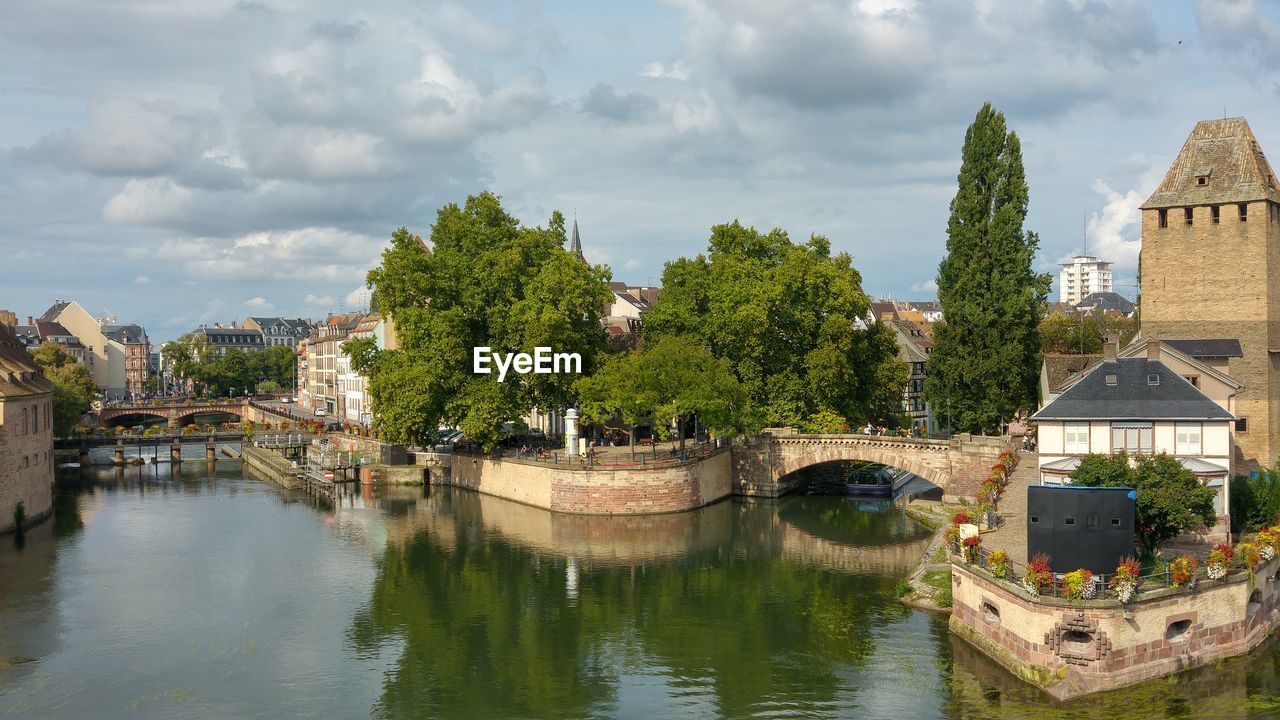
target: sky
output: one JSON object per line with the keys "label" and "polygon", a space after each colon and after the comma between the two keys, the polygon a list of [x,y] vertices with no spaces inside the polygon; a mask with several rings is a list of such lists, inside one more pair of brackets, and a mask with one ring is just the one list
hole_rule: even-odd
{"label": "sky", "polygon": [[585,254],[630,284],[658,284],[666,261],[704,251],[711,225],[733,220],[787,231],[797,241],[818,233],[852,256],[868,294],[931,298],[966,128],[983,102],[992,100],[1021,138],[1032,202],[1026,227],[1040,235],[1039,270],[1056,271],[1057,263],[1084,249],[1115,263],[1117,291],[1132,298],[1139,243],[1138,206],[1155,187],[1197,120],[1243,114],[1274,163],[1280,156],[1280,0],[673,0],[666,2],[424,2],[420,0],[45,0],[0,5],[0,305],[26,320],[59,298],[145,326],[155,343],[199,326],[262,314],[315,318],[368,305],[364,280],[394,229],[404,225],[426,237],[439,207],[489,189],[525,224],[542,225],[557,208],[579,222]]}

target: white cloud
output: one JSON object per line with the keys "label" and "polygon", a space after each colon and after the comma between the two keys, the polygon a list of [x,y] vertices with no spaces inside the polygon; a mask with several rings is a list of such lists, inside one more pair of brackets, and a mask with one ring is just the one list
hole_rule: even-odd
{"label": "white cloud", "polygon": [[229,240],[217,238],[173,238],[162,242],[156,252],[158,257],[179,262],[185,271],[194,277],[244,281],[279,280],[304,280],[353,281],[362,279],[369,264],[373,263],[387,241],[326,226],[276,232],[253,233]]}
{"label": "white cloud", "polygon": [[911,286],[911,290],[915,292],[925,292],[936,293],[938,289],[936,278],[931,278],[925,281],[915,283]]}
{"label": "white cloud", "polygon": [[[1086,223],[1085,233],[1088,240],[1087,254],[1115,263],[1117,270],[1136,270],[1141,247],[1140,233],[1141,219],[1140,205],[1154,186],[1154,178],[1148,172],[1142,188],[1132,188],[1123,193],[1116,191],[1106,181],[1095,179],[1091,188],[1105,200],[1102,210],[1090,213]],[[1070,255],[1062,257],[1059,262],[1070,261]]]}
{"label": "white cloud", "polygon": [[344,298],[344,304],[350,310],[368,310],[370,302],[371,290],[366,287],[361,286],[347,293]]}
{"label": "white cloud", "polygon": [[152,283],[152,279],[145,275],[137,275],[134,279],[133,284],[144,285]]}
{"label": "white cloud", "polygon": [[264,298],[260,296],[256,296],[244,302],[244,305],[254,312],[264,312],[268,313],[275,312],[275,306]]}
{"label": "white cloud", "polygon": [[309,293],[304,300],[304,304],[308,306],[319,307],[326,307],[334,305],[334,298],[330,295],[319,296]]}
{"label": "white cloud", "polygon": [[676,60],[669,67],[660,62],[652,62],[646,65],[640,72],[641,77],[656,78],[667,78],[682,81],[688,80],[691,75],[690,70],[682,60]]}

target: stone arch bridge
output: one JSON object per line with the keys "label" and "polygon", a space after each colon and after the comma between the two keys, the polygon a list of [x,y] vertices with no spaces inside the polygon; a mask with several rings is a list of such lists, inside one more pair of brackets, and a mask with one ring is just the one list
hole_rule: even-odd
{"label": "stone arch bridge", "polygon": [[777,498],[795,489],[803,482],[795,471],[824,462],[847,460],[869,461],[907,470],[942,488],[947,497],[973,497],[1002,452],[1013,447],[1008,438],[976,436],[961,434],[950,440],[920,439],[852,434],[800,434],[793,428],[771,428],[764,431],[744,445],[733,449],[734,494]]}
{"label": "stone arch bridge", "polygon": [[138,416],[165,419],[170,427],[179,427],[186,424],[194,414],[218,412],[233,414],[242,419],[251,419],[247,400],[242,399],[225,399],[199,403],[176,403],[154,405],[146,403],[138,403],[115,405],[103,409],[98,415],[101,424],[105,426],[117,424],[120,418]]}

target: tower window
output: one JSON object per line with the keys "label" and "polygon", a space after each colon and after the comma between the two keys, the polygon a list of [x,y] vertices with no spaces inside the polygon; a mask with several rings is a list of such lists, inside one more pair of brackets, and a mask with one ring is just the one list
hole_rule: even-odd
{"label": "tower window", "polygon": [[1214,205],[1211,209],[1212,224],[1219,224],[1220,220],[1220,206]]}
{"label": "tower window", "polygon": [[1247,422],[1247,418],[1240,418],[1236,420],[1236,431],[1240,433],[1247,432],[1248,427]]}
{"label": "tower window", "polygon": [[1185,224],[1190,227],[1193,223],[1193,208],[1188,207],[1184,209]]}
{"label": "tower window", "polygon": [[1239,216],[1239,220],[1243,222],[1247,221],[1248,217],[1248,207],[1247,203],[1239,203],[1238,206]]}
{"label": "tower window", "polygon": [[1168,228],[1168,213],[1167,209],[1158,209],[1158,228]]}

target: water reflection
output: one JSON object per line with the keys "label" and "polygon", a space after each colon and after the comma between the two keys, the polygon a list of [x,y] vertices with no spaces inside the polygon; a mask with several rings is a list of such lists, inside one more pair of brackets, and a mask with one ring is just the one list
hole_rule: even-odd
{"label": "water reflection", "polygon": [[333,509],[242,475],[239,463],[194,463],[173,470],[164,466],[60,473],[55,520],[31,531],[22,550],[0,537],[0,711],[16,717],[534,717],[922,717],[976,718],[1191,717],[1263,718],[1280,716],[1280,654],[1275,643],[1247,658],[1063,705],[1025,685],[948,633],[945,617],[908,609],[894,600],[893,586],[921,554],[929,534],[890,505],[839,497],[805,496],[765,502],[724,502],[696,512],[637,518],[564,516],[466,491],[351,487]]}

